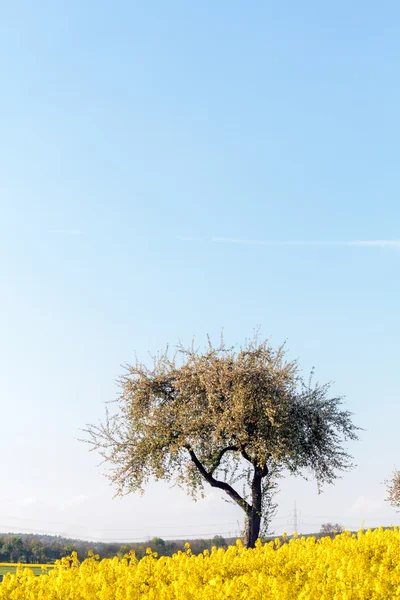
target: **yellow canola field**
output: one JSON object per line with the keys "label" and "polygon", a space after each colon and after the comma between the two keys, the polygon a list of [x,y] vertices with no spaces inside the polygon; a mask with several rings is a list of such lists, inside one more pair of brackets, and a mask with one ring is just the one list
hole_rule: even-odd
{"label": "yellow canola field", "polygon": [[[31,563],[27,564],[21,564],[17,566],[21,566],[24,568],[36,568],[45,569],[54,568],[54,564],[38,564]],[[15,563],[0,563],[0,567],[12,567],[14,568],[18,565]]]}
{"label": "yellow canola field", "polygon": [[400,597],[400,527],[385,529],[361,531],[357,535],[346,531],[332,539],[328,536],[318,541],[314,538],[297,538],[281,546],[279,539],[264,545],[258,543],[255,549],[246,550],[240,542],[226,550],[218,549],[195,556],[187,546],[187,552],[179,552],[173,556],[157,558],[149,549],[147,556],[137,562],[133,554],[121,560],[117,558],[99,560],[92,556],[80,564],[75,554],[57,563],[54,569],[37,577],[28,569],[19,569],[16,574],[6,574],[0,586],[0,600],[9,600],[223,600],[387,600]]}

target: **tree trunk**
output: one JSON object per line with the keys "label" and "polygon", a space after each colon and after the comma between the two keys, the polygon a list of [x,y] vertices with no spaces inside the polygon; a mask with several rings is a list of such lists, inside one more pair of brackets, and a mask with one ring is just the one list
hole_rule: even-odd
{"label": "tree trunk", "polygon": [[256,470],[253,477],[252,486],[252,503],[251,510],[247,518],[246,534],[245,539],[245,544],[247,548],[252,548],[259,537],[261,523],[262,509],[262,476],[258,468]]}

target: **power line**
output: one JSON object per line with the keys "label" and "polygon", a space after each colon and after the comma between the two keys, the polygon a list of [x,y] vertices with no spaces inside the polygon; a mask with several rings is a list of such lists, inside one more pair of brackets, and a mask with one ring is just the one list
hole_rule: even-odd
{"label": "power line", "polygon": [[[223,536],[236,537],[237,534],[231,535],[235,532],[229,531],[224,531],[220,532],[214,532],[205,534],[201,532],[194,533],[190,533],[189,535],[180,534],[170,535],[163,535],[163,538],[167,539],[178,540],[190,539],[192,538],[197,539],[201,538],[206,539],[213,539],[211,538],[205,538],[205,536]],[[123,538],[111,539],[107,540],[101,539],[91,538],[91,541],[95,541],[109,543],[115,542],[116,543],[123,542],[127,542],[142,541],[144,537],[138,537],[136,538]],[[157,535],[153,537],[158,537]]]}
{"label": "power line", "polygon": [[[0,524],[0,528],[3,530],[3,534],[7,533],[40,535],[53,536],[58,536],[71,539],[73,536],[78,539],[82,539],[82,532],[78,533],[79,529],[79,525],[75,524],[71,532],[59,531],[52,531],[34,528],[27,532],[22,525]],[[219,529],[218,531],[204,531],[191,532],[187,534],[178,531],[168,534],[162,534],[163,538],[176,539],[185,539],[203,537],[207,538],[212,536],[221,535],[236,537],[237,528],[233,528],[228,531]],[[107,543],[116,542],[130,542],[143,540],[149,537],[149,527],[137,531],[143,531],[142,536],[122,537],[114,536],[111,538],[106,538],[88,535],[83,534],[85,538],[90,538],[90,541],[94,541]],[[222,523],[218,524],[201,526],[197,525],[184,526],[184,528],[194,528],[199,530],[202,527],[222,527],[230,524],[238,526],[236,521],[229,523]],[[178,529],[182,530],[182,525],[174,527],[170,525],[169,529]],[[161,528],[152,526],[152,532],[156,531]],[[130,530],[118,530],[126,533]],[[110,529],[105,531],[119,531]],[[96,530],[100,532],[105,530]],[[21,531],[14,531],[16,529]]]}
{"label": "power line", "polygon": [[[49,525],[61,525],[64,527],[72,527],[86,529],[91,528],[86,525],[81,525],[76,523],[72,524],[61,522],[47,521],[36,519],[21,518],[3,515],[2,519],[29,522],[43,523]],[[181,529],[182,527],[187,528],[214,527],[220,527],[232,525],[237,525],[237,521],[233,522],[228,522],[199,525],[180,525],[174,526],[156,525],[152,525],[152,529]],[[103,532],[115,532],[122,531],[126,533],[130,531],[134,532],[147,531],[149,527],[133,528],[128,528],[96,528],[96,531]],[[0,527],[4,527],[2,524]]]}
{"label": "power line", "polygon": [[[218,527],[228,525],[233,525],[238,523],[236,522],[224,522],[226,523],[209,524],[199,525],[186,525],[183,527],[187,528],[210,527]],[[140,531],[144,528],[130,529],[119,529],[110,528],[106,529],[97,529],[97,531]],[[153,526],[152,524],[152,529],[178,529],[182,527],[182,525],[178,526]]]}

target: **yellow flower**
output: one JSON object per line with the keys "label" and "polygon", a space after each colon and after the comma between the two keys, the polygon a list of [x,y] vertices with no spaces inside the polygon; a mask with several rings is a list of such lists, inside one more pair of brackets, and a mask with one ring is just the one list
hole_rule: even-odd
{"label": "yellow flower", "polygon": [[[400,527],[371,530],[361,529],[356,535],[346,531],[333,538],[297,537],[290,540],[286,537],[264,544],[259,541],[254,549],[246,550],[240,541],[226,550],[214,548],[199,555],[193,555],[189,543],[185,544],[185,552],[181,551],[171,557],[158,557],[150,550],[139,562],[133,553],[126,558],[100,559],[97,555],[91,555],[80,564],[75,553],[51,566],[45,574],[36,576],[32,570],[23,565],[18,566],[15,573],[7,573],[0,585],[0,600],[127,600],[141,600],[144,596],[148,600],[304,600],[375,600],[400,598]],[[0,565],[1,569],[8,569],[7,565]]]}

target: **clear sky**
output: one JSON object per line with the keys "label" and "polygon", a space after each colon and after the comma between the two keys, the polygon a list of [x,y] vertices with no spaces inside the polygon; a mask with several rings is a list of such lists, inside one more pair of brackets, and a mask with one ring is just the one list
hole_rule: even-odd
{"label": "clear sky", "polygon": [[385,502],[384,480],[398,463],[400,295],[399,168],[400,158],[399,3],[394,1],[212,2],[18,1],[3,3],[0,27],[0,143],[1,255],[0,336],[1,452],[0,531],[45,531],[97,539],[126,539],[234,532],[242,522],[242,511],[223,502],[215,491],[195,505],[184,493],[163,484],[150,485],[146,495],[115,499],[97,458],[78,440],[81,428],[104,417],[104,402],[116,398],[121,365],[180,341],[205,343],[207,332],[216,339],[223,326],[227,341],[241,343],[258,325],[275,346],[285,340],[307,373],[313,365],[320,382],[334,380],[334,393],[343,394],[357,424],[367,429],[350,448],[358,467],[318,497],[316,483],[291,478],[282,483],[275,531],[291,530],[287,522],[295,501],[303,514],[302,531],[316,531],[319,523],[333,519],[351,527],[396,523],[399,517]]}

